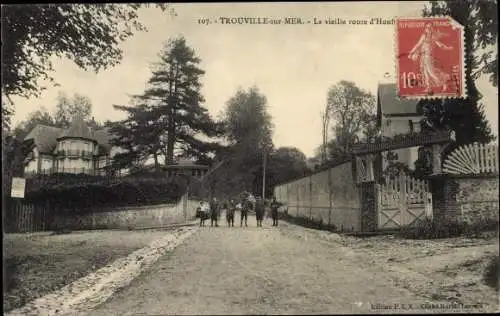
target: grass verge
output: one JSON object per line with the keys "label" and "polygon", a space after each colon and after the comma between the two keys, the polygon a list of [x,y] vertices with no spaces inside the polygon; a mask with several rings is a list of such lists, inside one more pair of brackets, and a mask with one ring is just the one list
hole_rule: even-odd
{"label": "grass verge", "polygon": [[486,268],[483,276],[483,280],[485,284],[493,288],[497,291],[499,290],[500,270],[500,256],[496,256],[491,258]]}
{"label": "grass verge", "polygon": [[4,249],[3,263],[4,269],[4,311],[15,309],[35,299],[50,293],[108,264],[121,257],[126,256],[136,250],[146,246],[155,239],[165,234],[160,231],[153,232],[149,231],[82,231],[63,235],[46,233],[24,234],[5,234],[3,243]]}

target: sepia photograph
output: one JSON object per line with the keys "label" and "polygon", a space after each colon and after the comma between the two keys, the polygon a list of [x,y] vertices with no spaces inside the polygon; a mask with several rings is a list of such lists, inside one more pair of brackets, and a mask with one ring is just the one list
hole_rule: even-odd
{"label": "sepia photograph", "polygon": [[498,5],[496,0],[451,0],[439,1],[231,2],[1,4],[2,140],[2,211],[3,315],[82,316],[121,315],[287,315],[500,313],[498,94]]}

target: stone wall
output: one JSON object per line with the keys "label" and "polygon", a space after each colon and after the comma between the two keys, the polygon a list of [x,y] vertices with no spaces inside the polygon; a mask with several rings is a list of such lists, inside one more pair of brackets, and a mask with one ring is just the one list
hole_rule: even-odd
{"label": "stone wall", "polygon": [[485,176],[447,175],[432,179],[433,202],[434,216],[435,220],[456,220],[471,223],[487,220],[494,220],[498,221],[499,213],[499,180],[498,175]]}
{"label": "stone wall", "polygon": [[188,199],[185,195],[178,204],[169,204],[134,207],[125,207],[116,209],[112,211],[107,211],[78,216],[58,216],[51,219],[50,229],[54,230],[63,228],[68,229],[130,229],[150,227],[159,227],[167,225],[184,223],[195,218],[196,210],[199,203],[198,201]]}
{"label": "stone wall", "polygon": [[350,231],[361,231],[360,212],[360,195],[353,176],[352,163],[348,162],[323,171],[288,183],[277,186],[274,193],[279,201],[286,204],[281,210],[294,217],[301,217],[317,221],[321,221],[325,224],[335,225],[339,230]]}

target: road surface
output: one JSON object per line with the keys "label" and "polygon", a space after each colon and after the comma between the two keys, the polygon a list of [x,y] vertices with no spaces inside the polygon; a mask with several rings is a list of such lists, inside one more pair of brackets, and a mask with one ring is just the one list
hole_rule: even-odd
{"label": "road surface", "polygon": [[429,301],[410,292],[401,285],[395,285],[381,269],[367,262],[360,261],[351,249],[302,234],[303,229],[297,226],[280,223],[280,227],[271,227],[271,219],[265,219],[263,228],[257,228],[254,215],[249,217],[249,227],[239,228],[239,214],[236,214],[236,226],[230,229],[223,220],[219,228],[202,227],[182,245],[169,254],[159,259],[154,266],[89,315],[146,315],[257,314],[379,313],[384,312],[402,313],[406,310],[384,310],[389,306],[400,304],[419,306]]}

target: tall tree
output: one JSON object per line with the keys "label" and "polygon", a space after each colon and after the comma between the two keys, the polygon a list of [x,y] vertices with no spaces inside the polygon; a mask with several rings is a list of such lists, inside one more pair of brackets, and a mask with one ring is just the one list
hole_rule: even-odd
{"label": "tall tree", "polygon": [[[205,160],[219,148],[219,144],[214,141],[203,141],[202,136],[209,139],[220,135],[222,131],[218,123],[211,118],[207,109],[203,107],[204,99],[201,93],[201,77],[205,72],[199,68],[200,59],[195,55],[195,51],[187,45],[185,38],[181,36],[167,41],[159,55],[160,61],[154,64],[152,75],[148,82],[148,87],[142,95],[135,96],[134,102],[142,105],[136,110],[130,110],[134,114],[128,119],[133,123],[127,132],[122,130],[122,134],[135,133],[134,145],[145,154],[150,154],[156,157],[159,151],[164,157],[167,164],[173,163],[176,151],[184,157],[192,157]],[[120,137],[119,129],[115,129]],[[127,110],[123,107],[118,109]]]}
{"label": "tall tree", "polygon": [[376,140],[381,134],[381,130],[377,123],[377,115],[375,114],[365,114],[365,115],[362,119],[362,125],[363,123],[361,141],[364,142],[372,142]]}
{"label": "tall tree", "polygon": [[363,137],[363,132],[367,133],[370,119],[373,114],[375,107],[375,98],[370,93],[359,88],[352,82],[342,80],[334,86],[329,89],[327,97],[327,108],[331,117],[335,122],[333,129],[336,137],[335,141],[336,147],[342,148],[342,152],[349,152],[353,144],[358,141]]}
{"label": "tall tree", "polygon": [[[233,169],[229,172],[223,178],[231,179],[232,175],[237,174],[245,183],[245,189],[254,193],[260,195],[262,174],[262,167],[264,154],[272,153],[274,145],[272,141],[273,125],[270,116],[267,111],[267,100],[265,95],[261,94],[258,88],[254,86],[247,90],[239,89],[234,96],[228,100],[224,113],[224,117],[226,136],[231,148],[230,163]],[[227,181],[223,180],[219,182]]]}
{"label": "tall tree", "polygon": [[273,125],[270,116],[267,111],[267,100],[265,96],[259,92],[258,88],[254,86],[246,91],[239,89],[233,97],[227,102],[225,112],[226,136],[231,144],[242,148],[243,151],[258,152],[265,149],[269,149],[273,147],[272,140]]}
{"label": "tall tree", "polygon": [[156,118],[153,115],[151,110],[144,104],[139,104],[134,107],[129,107],[114,105],[115,109],[123,111],[127,113],[127,118],[118,122],[109,123],[110,133],[116,136],[111,139],[111,144],[124,149],[124,152],[116,154],[113,160],[115,166],[121,168],[140,165],[153,155],[156,169],[159,165],[158,156],[163,148],[164,144],[160,136],[162,132],[154,124]]}
{"label": "tall tree", "polygon": [[[421,103],[424,116],[424,127],[434,129],[449,129],[454,131],[456,136],[456,146],[473,142],[488,142],[494,139],[484,113],[483,106],[480,102],[481,96],[474,81],[480,73],[489,72],[491,63],[497,64],[497,60],[489,60],[483,56],[480,60],[474,54],[479,47],[484,48],[496,41],[496,27],[497,23],[496,9],[490,10],[497,5],[489,1],[479,1],[459,0],[446,2],[431,2],[430,6],[426,7],[423,13],[425,16],[438,15],[448,15],[464,26],[465,72],[465,82],[468,96],[464,99],[426,100]],[[491,75],[492,83],[496,85],[497,68],[496,66]],[[455,147],[449,147],[450,151]]]}

